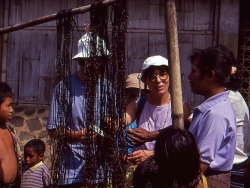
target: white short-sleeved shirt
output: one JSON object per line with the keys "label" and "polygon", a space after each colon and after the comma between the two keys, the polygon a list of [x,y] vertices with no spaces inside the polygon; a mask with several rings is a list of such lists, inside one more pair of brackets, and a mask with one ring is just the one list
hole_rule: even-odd
{"label": "white short-sleeved shirt", "polygon": [[242,162],[246,160],[250,154],[250,129],[249,114],[249,110],[247,105],[244,99],[240,93],[238,92],[230,91],[229,94],[229,98],[232,104],[236,114],[237,132],[236,151],[234,159],[234,164],[237,164]]}

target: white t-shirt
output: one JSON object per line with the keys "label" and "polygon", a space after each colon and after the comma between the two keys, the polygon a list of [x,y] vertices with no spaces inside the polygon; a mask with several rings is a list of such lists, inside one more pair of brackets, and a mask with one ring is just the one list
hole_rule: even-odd
{"label": "white t-shirt", "polygon": [[245,161],[250,154],[250,130],[249,113],[249,109],[244,99],[240,93],[238,92],[230,91],[228,96],[231,102],[236,114],[237,130],[237,131],[236,151],[233,163],[236,164]]}

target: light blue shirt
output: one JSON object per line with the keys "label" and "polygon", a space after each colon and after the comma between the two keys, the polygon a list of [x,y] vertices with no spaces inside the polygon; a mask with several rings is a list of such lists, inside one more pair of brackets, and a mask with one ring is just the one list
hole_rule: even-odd
{"label": "light blue shirt", "polygon": [[[136,151],[136,149],[135,146],[134,148],[132,144],[128,143],[127,144],[127,154],[131,154],[132,152]],[[137,123],[136,120],[128,126],[127,129],[133,129],[137,127]]]}
{"label": "light blue shirt", "polygon": [[190,127],[190,131],[194,136],[201,153],[201,161],[205,163],[209,164],[209,168],[219,171],[227,171],[231,170],[235,153],[236,143],[236,128],[237,130],[236,121],[236,116],[234,110],[228,97],[229,93],[230,92],[226,91],[211,97],[194,109],[194,113],[192,122]]}
{"label": "light blue shirt", "polygon": [[[87,126],[85,123],[86,121],[86,106],[87,102],[86,97],[85,84],[81,80],[76,72],[70,76],[68,80],[68,84],[71,90],[67,90],[67,101],[65,101],[67,107],[66,114],[66,120],[64,117],[64,112],[62,102],[58,102],[60,100],[57,93],[65,90],[67,83],[66,84],[61,81],[56,87],[53,92],[47,126],[47,130],[59,128],[59,126],[65,126],[69,130],[78,131]],[[66,144],[62,150],[61,157],[59,173],[59,185],[70,184],[79,182],[83,182],[84,178],[84,165],[85,161],[84,152],[85,148],[84,144],[77,142],[66,142]],[[105,86],[101,86],[99,79],[96,89],[95,104],[95,108],[94,115],[91,120],[94,125],[100,128],[100,119],[107,114],[101,114],[100,109],[100,98],[100,92],[106,90]],[[107,106],[107,98],[106,95],[102,101],[103,106]],[[95,145],[93,143],[91,155],[95,155],[96,151]],[[100,177],[95,179],[101,180]]]}

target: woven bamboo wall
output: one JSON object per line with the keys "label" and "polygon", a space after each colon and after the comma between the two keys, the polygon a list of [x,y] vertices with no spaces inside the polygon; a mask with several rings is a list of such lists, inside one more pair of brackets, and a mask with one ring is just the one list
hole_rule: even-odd
{"label": "woven bamboo wall", "polygon": [[250,22],[246,22],[242,24],[242,28],[240,31],[240,36],[239,43],[240,41],[239,48],[239,64],[240,62],[239,71],[241,72],[242,78],[242,87],[240,91],[246,101],[249,107],[250,105]]}

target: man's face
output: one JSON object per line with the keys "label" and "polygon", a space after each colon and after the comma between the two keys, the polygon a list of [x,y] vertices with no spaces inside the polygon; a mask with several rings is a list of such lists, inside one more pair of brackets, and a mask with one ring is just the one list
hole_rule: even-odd
{"label": "man's face", "polygon": [[77,59],[78,64],[81,70],[85,70],[84,69],[86,63],[86,59],[82,58],[78,58],[80,59]]}
{"label": "man's face", "polygon": [[6,98],[5,98],[3,102],[0,106],[0,123],[5,123],[9,121],[12,117],[12,115],[13,109],[11,105],[12,105],[12,98],[8,97]]}

